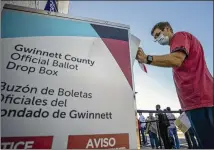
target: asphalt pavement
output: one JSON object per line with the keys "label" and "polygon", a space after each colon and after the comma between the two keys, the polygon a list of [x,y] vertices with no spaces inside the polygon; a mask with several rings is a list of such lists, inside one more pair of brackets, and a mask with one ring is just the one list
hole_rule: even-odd
{"label": "asphalt pavement", "polygon": [[[185,139],[182,134],[179,136],[180,146],[180,148],[183,149],[188,149],[188,145]],[[147,137],[147,143],[149,143],[145,146],[141,146],[141,149],[152,149],[151,146],[150,141],[148,135]],[[164,147],[161,148],[164,149]]]}

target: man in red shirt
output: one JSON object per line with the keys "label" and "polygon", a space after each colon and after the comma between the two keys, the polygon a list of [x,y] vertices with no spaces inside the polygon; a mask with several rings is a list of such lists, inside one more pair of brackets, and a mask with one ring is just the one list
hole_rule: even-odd
{"label": "man in red shirt", "polygon": [[173,30],[171,26],[168,22],[159,22],[152,28],[151,34],[157,42],[161,45],[166,45],[170,46],[170,54],[157,56],[146,55],[142,49],[143,48],[139,48],[136,58],[139,62],[149,64],[154,66],[163,67],[169,67],[173,68],[173,75],[174,81],[176,88],[178,97],[182,108],[186,113],[196,133],[197,138],[202,148],[214,148],[214,111],[213,88],[213,78],[208,69],[205,60],[203,48],[201,44],[197,38],[191,34],[187,32],[181,32],[173,33]]}

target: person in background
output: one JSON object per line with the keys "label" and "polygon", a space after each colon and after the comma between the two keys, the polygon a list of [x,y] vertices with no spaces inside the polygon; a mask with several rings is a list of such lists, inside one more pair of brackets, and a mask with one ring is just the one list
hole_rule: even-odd
{"label": "person in background", "polygon": [[[170,133],[169,128],[168,126],[168,133],[170,145],[171,145],[173,149],[177,149],[173,147],[175,147],[175,144],[173,136],[170,136],[170,135],[169,131]],[[166,112],[168,110],[164,109],[163,111]],[[167,113],[165,113],[166,115],[167,116]],[[168,118],[169,117],[167,117],[167,118]]]}
{"label": "person in background", "polygon": [[[148,123],[146,123],[144,127],[145,139],[146,145],[148,144],[147,137],[147,133],[146,135],[145,131],[147,127]],[[146,120],[145,119],[145,121],[146,121]]]}
{"label": "person in background", "polygon": [[[173,149],[176,149],[174,148],[175,146],[174,147],[175,143],[172,135],[171,137],[169,131],[170,133],[169,128],[168,126],[168,130],[169,142],[170,144]],[[162,111],[166,112],[168,110],[165,109]],[[167,113],[165,113],[166,115],[167,116]],[[168,118],[169,117],[167,117],[167,118]]]}
{"label": "person in background", "polygon": [[140,131],[142,136],[143,144],[144,145],[146,145],[147,144],[144,132],[145,130],[145,124],[146,126],[145,120],[146,122],[144,115],[143,117],[142,113],[139,113],[140,118],[139,116],[140,126]]}
{"label": "person in background", "polygon": [[[173,147],[175,149],[180,149],[180,143],[178,138],[177,129],[174,123],[176,119],[174,115],[171,113],[166,113],[167,117],[169,120],[170,126],[168,128],[169,136],[172,140],[173,138],[173,144],[174,142]],[[167,106],[166,111],[170,111],[169,112],[172,110],[170,109],[172,108],[168,107]]]}
{"label": "person in background", "polygon": [[138,130],[139,136],[140,145],[142,145],[141,137],[140,133],[141,135],[141,124],[139,120],[140,119],[136,119],[138,120],[138,128],[139,132]]}
{"label": "person in background", "polygon": [[159,22],[152,28],[151,33],[155,40],[157,42],[161,45],[169,46],[170,53],[165,55],[146,55],[142,48],[138,48],[136,59],[141,63],[149,64],[155,66],[168,68],[172,68],[174,81],[178,97],[182,108],[187,115],[196,134],[198,141],[203,149],[214,149],[214,110],[213,87],[213,77],[209,71],[206,63],[203,46],[199,40],[195,36],[188,32],[181,31],[175,33],[171,25],[167,22]]}
{"label": "person in background", "polygon": [[156,109],[158,112],[157,117],[158,115],[158,124],[160,132],[160,135],[162,139],[164,144],[164,148],[167,149],[171,149],[172,147],[171,143],[170,145],[170,140],[168,134],[169,136],[168,132],[168,128],[170,125],[167,117],[165,113],[163,113],[162,109],[161,111],[161,107],[160,105],[156,105]]}
{"label": "person in background", "polygon": [[148,121],[147,126],[145,133],[146,131],[146,134],[149,134],[150,141],[152,149],[156,148],[157,150],[159,147],[159,142],[157,136],[157,131],[158,133],[157,128],[157,126],[155,116],[154,118],[153,113],[149,113],[149,116],[147,118],[147,123]]}

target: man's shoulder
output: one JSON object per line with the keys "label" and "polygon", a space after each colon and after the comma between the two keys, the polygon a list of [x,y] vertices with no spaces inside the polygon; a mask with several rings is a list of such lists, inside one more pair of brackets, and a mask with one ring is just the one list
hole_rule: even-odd
{"label": "man's shoulder", "polygon": [[[191,42],[194,37],[191,33],[184,31],[180,31],[175,33],[174,34],[170,41],[170,50],[172,51],[176,51],[176,48],[184,47],[186,43],[187,45],[187,43]],[[185,42],[188,41],[189,41],[189,42]]]}
{"label": "man's shoulder", "polygon": [[177,42],[177,40],[186,39],[192,39],[190,38],[194,37],[191,33],[184,31],[180,31],[175,33],[174,34],[172,38],[172,42]]}
{"label": "man's shoulder", "polygon": [[172,115],[175,119],[175,115],[173,114]]}
{"label": "man's shoulder", "polygon": [[186,31],[179,31],[175,33],[174,32],[174,36],[181,35],[192,35],[192,34]]}
{"label": "man's shoulder", "polygon": [[144,119],[146,118],[142,115],[141,117],[140,115],[140,119]]}
{"label": "man's shoulder", "polygon": [[169,119],[171,116],[171,114],[170,113],[166,113],[166,115]]}
{"label": "man's shoulder", "polygon": [[174,114],[170,113],[168,113],[166,114],[168,118],[172,119],[175,118]]}

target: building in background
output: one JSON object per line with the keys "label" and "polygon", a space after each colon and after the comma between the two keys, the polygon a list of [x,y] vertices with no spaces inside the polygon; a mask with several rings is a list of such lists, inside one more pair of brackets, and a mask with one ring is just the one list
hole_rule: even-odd
{"label": "building in background", "polygon": [[[28,0],[30,1],[22,0],[3,0],[5,1],[1,1],[1,11],[2,9],[5,4],[9,4],[21,6],[32,8],[34,8],[44,10],[46,3],[47,5],[47,0]],[[70,1],[68,1],[56,0],[56,2],[58,10],[59,13],[68,14],[69,12],[69,7]]]}

